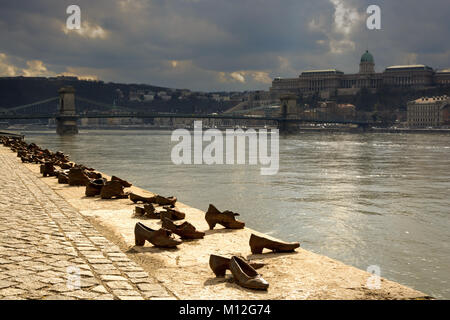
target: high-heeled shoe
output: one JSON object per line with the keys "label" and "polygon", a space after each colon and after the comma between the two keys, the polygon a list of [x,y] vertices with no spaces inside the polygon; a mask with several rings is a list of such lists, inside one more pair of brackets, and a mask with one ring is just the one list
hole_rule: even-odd
{"label": "high-heeled shoe", "polygon": [[269,286],[269,283],[253,268],[246,262],[241,258],[236,256],[232,256],[230,263],[230,269],[236,282],[241,286],[249,289],[262,290],[267,290]]}
{"label": "high-heeled shoe", "polygon": [[202,239],[205,235],[205,233],[196,230],[195,226],[188,222],[184,222],[184,223],[180,225],[176,225],[173,221],[163,216],[161,219],[163,228],[167,229],[181,237],[183,239]]}
{"label": "high-heeled shoe", "polygon": [[135,242],[136,246],[144,246],[146,241],[151,242],[155,247],[171,248],[175,247],[183,242],[177,239],[172,236],[172,232],[166,229],[162,228],[158,230],[154,230],[150,228],[139,222],[135,226],[135,231],[134,229],[135,237]]}
{"label": "high-heeled shoe", "polygon": [[275,252],[292,252],[301,245],[297,242],[288,243],[286,242],[276,241],[265,238],[252,234],[249,243],[251,250],[252,254],[261,254],[264,248],[266,248]]}
{"label": "high-heeled shoe", "polygon": [[223,226],[228,229],[241,229],[245,227],[245,223],[235,219],[236,216],[240,215],[231,211],[227,211],[221,212],[214,206],[210,203],[208,210],[205,215],[205,218],[211,230],[216,226],[214,225],[219,224]]}
{"label": "high-heeled shoe", "polygon": [[[230,269],[230,265],[231,259],[229,258],[224,257],[216,255],[211,255],[209,261],[209,263],[210,267],[217,277],[225,277],[226,271]],[[256,270],[265,266],[265,264],[261,263],[252,263],[248,262],[248,264]]]}

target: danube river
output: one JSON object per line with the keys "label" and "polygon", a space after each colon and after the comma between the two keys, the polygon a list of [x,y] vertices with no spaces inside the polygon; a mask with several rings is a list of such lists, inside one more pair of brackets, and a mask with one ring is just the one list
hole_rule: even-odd
{"label": "danube river", "polygon": [[239,165],[173,165],[171,159],[172,148],[176,143],[171,141],[171,131],[114,131],[90,130],[73,137],[59,137],[51,131],[25,132],[27,142],[34,142],[41,146],[70,154],[72,160],[93,167],[110,175],[117,175],[132,182],[138,186],[166,196],[175,195],[182,202],[206,211],[210,202],[222,210],[229,209],[239,213],[249,227],[288,241],[300,241],[303,248],[331,257],[365,270],[370,266],[379,266],[382,276],[412,287],[438,298],[450,298],[450,134],[390,134],[306,133],[280,138],[280,167],[278,175],[261,176],[259,166]]}

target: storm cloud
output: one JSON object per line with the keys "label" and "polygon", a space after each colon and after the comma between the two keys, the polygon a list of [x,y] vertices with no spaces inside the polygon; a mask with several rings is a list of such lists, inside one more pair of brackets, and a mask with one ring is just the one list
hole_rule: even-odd
{"label": "storm cloud", "polygon": [[[425,3],[418,0],[374,1],[364,0],[121,0],[84,0],[76,1],[24,0],[14,1],[0,0],[0,76],[46,76],[65,74],[116,82],[141,83],[204,91],[269,89],[273,77],[296,77],[303,69],[336,68],[345,72],[356,72],[361,54],[368,49],[375,55],[377,71],[381,71],[387,66],[397,64],[420,63],[439,69],[450,68],[450,44],[448,37],[450,26],[450,7],[447,0],[430,0]],[[66,7],[75,3],[81,7],[82,31],[66,30]],[[366,9],[373,3],[382,8],[382,30],[369,31],[366,27]]]}

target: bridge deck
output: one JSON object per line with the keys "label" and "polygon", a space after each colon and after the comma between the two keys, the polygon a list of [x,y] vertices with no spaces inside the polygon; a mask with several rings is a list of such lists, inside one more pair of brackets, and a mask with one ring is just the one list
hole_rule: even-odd
{"label": "bridge deck", "polygon": [[[153,118],[166,118],[203,119],[234,120],[246,120],[269,121],[281,122],[300,123],[304,122],[317,123],[357,124],[360,125],[373,123],[374,122],[363,120],[359,120],[336,118],[324,118],[320,119],[312,118],[291,118],[273,117],[261,116],[261,117],[241,115],[220,115],[198,114],[181,114],[151,113],[132,113],[110,114],[81,114],[77,116],[80,118]],[[4,114],[0,116],[0,120],[12,120],[31,119],[29,120],[38,119],[50,119],[57,118],[58,114],[46,115],[41,115],[37,114],[33,115],[13,115]]]}

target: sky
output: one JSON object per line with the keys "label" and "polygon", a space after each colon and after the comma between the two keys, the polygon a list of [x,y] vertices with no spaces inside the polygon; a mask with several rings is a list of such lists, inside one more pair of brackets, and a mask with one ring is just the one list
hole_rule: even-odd
{"label": "sky", "polygon": [[[368,49],[374,55],[377,72],[382,72],[388,65],[425,64],[437,69],[450,69],[450,0],[214,0],[15,0],[0,0],[0,76],[40,76],[75,75],[81,78],[126,83],[143,83],[174,88],[202,91],[225,91],[268,90],[274,77],[297,77],[303,70],[336,68],[347,73],[357,73],[361,55]],[[381,30],[367,30],[366,21],[369,15],[365,12],[369,5],[378,5],[381,9]],[[81,30],[69,30],[66,25],[68,5],[77,4],[81,10]]]}

